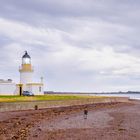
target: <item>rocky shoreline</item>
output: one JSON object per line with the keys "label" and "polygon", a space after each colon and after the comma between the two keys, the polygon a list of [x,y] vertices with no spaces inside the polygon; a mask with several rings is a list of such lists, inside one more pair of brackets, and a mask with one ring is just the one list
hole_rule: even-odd
{"label": "rocky shoreline", "polygon": [[[120,102],[112,103],[102,103],[82,105],[67,107],[52,108],[37,110],[18,111],[12,112],[0,112],[0,140],[39,140],[79,140],[95,140],[93,139],[100,140],[115,140],[120,139],[125,140],[139,140],[140,136],[139,129],[140,131],[140,105],[138,101],[133,101],[126,103],[118,103]],[[83,116],[83,112],[85,108],[88,109],[88,115],[86,121]]]}

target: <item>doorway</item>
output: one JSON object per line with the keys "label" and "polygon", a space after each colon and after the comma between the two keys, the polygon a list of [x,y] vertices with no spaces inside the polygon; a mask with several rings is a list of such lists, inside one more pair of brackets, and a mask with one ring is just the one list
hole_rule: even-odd
{"label": "doorway", "polygon": [[22,93],[22,85],[19,85],[19,94],[21,97]]}

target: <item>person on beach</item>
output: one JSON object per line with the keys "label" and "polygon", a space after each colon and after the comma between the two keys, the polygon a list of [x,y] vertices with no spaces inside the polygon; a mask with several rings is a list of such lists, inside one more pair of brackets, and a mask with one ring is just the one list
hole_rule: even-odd
{"label": "person on beach", "polygon": [[87,107],[84,111],[84,119],[87,119],[88,112]]}

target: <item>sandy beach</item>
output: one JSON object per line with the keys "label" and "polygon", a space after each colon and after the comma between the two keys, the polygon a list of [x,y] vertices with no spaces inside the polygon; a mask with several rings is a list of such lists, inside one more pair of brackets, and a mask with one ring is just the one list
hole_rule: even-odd
{"label": "sandy beach", "polygon": [[[0,140],[140,140],[140,102],[133,101],[129,103],[105,103],[86,105],[81,106],[65,107],[51,109],[35,110],[22,111],[8,112],[4,112],[0,113]],[[87,108],[88,112],[87,119],[84,119],[84,109]]]}

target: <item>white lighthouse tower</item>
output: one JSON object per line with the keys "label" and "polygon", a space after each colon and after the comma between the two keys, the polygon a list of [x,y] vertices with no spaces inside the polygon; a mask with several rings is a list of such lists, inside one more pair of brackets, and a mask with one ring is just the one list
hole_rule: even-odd
{"label": "white lighthouse tower", "polygon": [[23,91],[27,91],[31,92],[35,95],[44,95],[44,93],[43,86],[44,88],[43,79],[41,82],[37,83],[33,83],[33,72],[34,72],[31,62],[31,58],[26,50],[25,53],[22,57],[22,63],[19,69],[20,75],[20,84],[16,85],[19,87],[19,93],[21,96]]}
{"label": "white lighthouse tower", "polygon": [[22,58],[22,63],[19,69],[20,75],[20,84],[22,84],[22,90],[25,90],[23,91],[27,90],[27,85],[28,83],[32,83],[33,71],[33,69],[31,63],[31,58],[26,50],[25,53]]}

